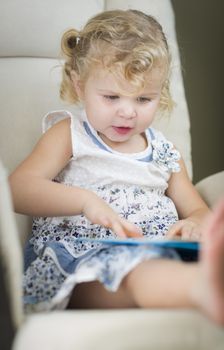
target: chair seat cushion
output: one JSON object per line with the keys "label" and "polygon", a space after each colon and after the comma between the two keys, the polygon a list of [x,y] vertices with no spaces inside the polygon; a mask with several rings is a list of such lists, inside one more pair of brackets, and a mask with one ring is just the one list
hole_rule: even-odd
{"label": "chair seat cushion", "polygon": [[211,323],[205,318],[195,311],[177,310],[153,310],[129,309],[127,310],[104,310],[60,311],[48,313],[42,313],[29,316],[17,336],[13,350],[48,350],[52,349],[57,350],[61,349],[68,350],[80,349],[83,350],[101,349],[114,350],[128,350],[132,349],[139,350],[147,349],[166,350],[186,350],[190,349],[201,350],[221,349],[224,342],[224,330]]}

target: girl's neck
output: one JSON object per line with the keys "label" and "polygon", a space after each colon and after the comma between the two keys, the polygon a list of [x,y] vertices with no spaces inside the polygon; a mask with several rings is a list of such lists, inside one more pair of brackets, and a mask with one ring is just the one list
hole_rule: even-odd
{"label": "girl's neck", "polygon": [[102,139],[105,144],[115,151],[122,153],[139,153],[144,151],[148,146],[148,142],[145,133],[135,135],[127,141],[125,142],[114,142],[110,140],[104,135],[99,133],[100,138]]}

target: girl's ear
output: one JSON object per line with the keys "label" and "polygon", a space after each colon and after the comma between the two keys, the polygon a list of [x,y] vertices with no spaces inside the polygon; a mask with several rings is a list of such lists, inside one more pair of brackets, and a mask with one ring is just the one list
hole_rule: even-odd
{"label": "girl's ear", "polygon": [[83,91],[80,77],[73,69],[70,74],[73,85],[74,88],[81,102],[83,95]]}

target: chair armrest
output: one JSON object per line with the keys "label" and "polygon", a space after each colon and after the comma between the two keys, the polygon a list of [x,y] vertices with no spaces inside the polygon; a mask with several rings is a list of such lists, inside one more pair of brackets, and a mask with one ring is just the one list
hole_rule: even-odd
{"label": "chair armrest", "polygon": [[214,205],[218,200],[220,198],[224,195],[224,171],[222,171],[207,177],[196,184],[195,186],[198,191],[202,197],[208,205],[210,207],[214,206]]}
{"label": "chair armrest", "polygon": [[8,182],[7,173],[0,160],[0,231],[0,258],[2,266],[4,266],[4,275],[6,287],[9,294],[10,307],[15,328],[18,328],[21,324],[23,320],[22,290],[22,280],[23,262],[22,251],[20,243],[14,215],[10,188]]}

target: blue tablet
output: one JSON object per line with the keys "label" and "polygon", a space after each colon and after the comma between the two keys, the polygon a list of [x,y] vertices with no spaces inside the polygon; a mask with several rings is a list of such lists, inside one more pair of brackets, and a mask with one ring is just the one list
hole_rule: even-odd
{"label": "blue tablet", "polygon": [[200,248],[200,243],[195,241],[168,240],[151,240],[144,238],[139,239],[129,238],[122,239],[120,238],[113,239],[113,238],[104,239],[92,238],[77,238],[77,241],[81,242],[98,243],[102,244],[104,246],[113,246],[122,245],[133,246],[144,245],[154,247],[161,247],[169,249],[175,249],[179,255],[182,260],[188,262],[198,261]]}
{"label": "blue tablet", "polygon": [[106,245],[143,245],[156,246],[168,248],[179,249],[198,251],[200,248],[200,243],[195,241],[170,240],[151,240],[144,238],[140,239],[128,238],[123,239],[119,238],[114,239],[112,238],[105,239],[91,238],[77,238],[77,241],[83,242],[87,242],[100,243]]}

